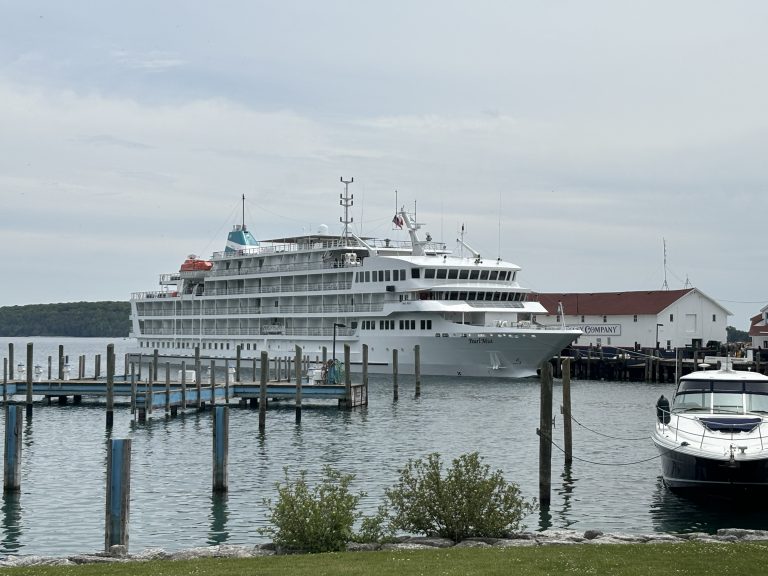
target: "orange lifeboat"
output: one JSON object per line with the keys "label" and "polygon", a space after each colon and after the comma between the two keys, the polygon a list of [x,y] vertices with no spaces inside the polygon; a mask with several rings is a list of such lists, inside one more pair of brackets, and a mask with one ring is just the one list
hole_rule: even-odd
{"label": "orange lifeboat", "polygon": [[193,253],[187,258],[181,266],[180,268],[180,272],[202,271],[207,271],[211,270],[212,266],[212,262],[210,261],[197,258]]}

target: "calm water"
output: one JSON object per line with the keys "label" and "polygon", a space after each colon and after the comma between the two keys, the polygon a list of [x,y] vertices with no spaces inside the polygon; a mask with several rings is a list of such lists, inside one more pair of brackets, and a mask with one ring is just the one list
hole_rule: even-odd
{"label": "calm water", "polygon": [[[452,378],[423,378],[421,399],[413,399],[413,379],[401,374],[400,401],[393,404],[390,379],[382,376],[371,377],[369,407],[346,412],[331,406],[305,408],[301,425],[295,426],[293,406],[271,403],[267,416],[267,433],[263,438],[258,435],[258,410],[234,408],[230,411],[229,494],[223,497],[211,496],[211,413],[191,413],[169,420],[157,415],[145,424],[135,423],[126,406],[116,410],[112,438],[133,438],[130,548],[133,553],[152,546],[170,550],[222,543],[248,545],[266,541],[257,531],[267,523],[263,498],[275,497],[274,483],[283,479],[283,468],[306,469],[311,478],[318,478],[325,463],[356,476],[354,488],[369,493],[363,501],[364,512],[373,513],[405,461],[439,451],[446,459],[477,450],[491,467],[501,469],[507,479],[518,483],[527,499],[538,496],[538,448],[539,390],[537,380],[514,382]],[[660,482],[658,461],[650,437],[658,395],[671,393],[672,385],[576,381],[572,383],[573,415],[584,426],[574,425],[574,464],[566,471],[562,453],[553,447],[553,494],[550,508],[530,516],[525,523],[531,531],[546,528],[593,529],[626,533],[712,531],[725,527],[768,528],[766,509],[687,500],[669,493]],[[36,405],[32,421],[25,422],[21,494],[4,496],[0,510],[0,553],[59,555],[103,550],[106,456],[105,406],[86,401],[83,405],[65,407]],[[47,368],[47,355],[55,356],[61,343],[76,369],[76,355],[88,353],[91,371],[93,354],[105,352],[109,340],[91,339],[35,338],[35,361]],[[562,446],[561,389],[557,382],[554,390],[556,422],[555,441]],[[15,361],[26,360],[26,340],[15,339]],[[118,368],[129,341],[115,340]],[[6,357],[9,339],[0,339],[0,356]]]}

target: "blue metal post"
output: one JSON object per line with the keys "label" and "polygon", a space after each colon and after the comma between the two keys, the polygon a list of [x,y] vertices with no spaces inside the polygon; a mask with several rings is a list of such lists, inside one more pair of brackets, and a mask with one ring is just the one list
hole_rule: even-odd
{"label": "blue metal post", "polygon": [[109,441],[107,471],[105,535],[105,551],[109,552],[112,546],[117,545],[128,547],[129,535],[130,476],[131,454],[131,439],[113,439]]}

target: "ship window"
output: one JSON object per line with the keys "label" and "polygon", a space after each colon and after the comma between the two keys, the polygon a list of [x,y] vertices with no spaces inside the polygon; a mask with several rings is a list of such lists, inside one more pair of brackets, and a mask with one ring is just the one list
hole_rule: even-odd
{"label": "ship window", "polygon": [[424,274],[425,279],[434,279],[435,277],[435,269],[430,268],[426,268],[425,271],[425,276]]}
{"label": "ship window", "polygon": [[449,299],[452,300],[458,300],[458,293],[456,292],[450,292],[449,295]]}
{"label": "ship window", "polygon": [[464,301],[467,300],[467,292],[460,292],[459,295],[459,300],[460,300]]}
{"label": "ship window", "polygon": [[458,277],[458,270],[454,269],[450,269],[449,271],[448,269],[448,279],[457,279]]}
{"label": "ship window", "polygon": [[498,278],[498,271],[491,271],[490,274],[490,280],[497,280]]}
{"label": "ship window", "polygon": [[385,271],[381,270],[379,271],[378,272],[378,281],[383,282],[384,280],[384,272]]}
{"label": "ship window", "polygon": [[488,280],[489,275],[489,271],[487,270],[481,270],[480,273],[480,280]]}
{"label": "ship window", "polygon": [[385,280],[383,281],[389,282],[390,280],[390,270],[386,270],[385,273]]}
{"label": "ship window", "polygon": [[414,330],[415,330],[415,320],[410,320],[410,328]]}
{"label": "ship window", "polygon": [[493,300],[495,301],[499,301],[501,298],[500,299],[500,294],[499,292],[495,292],[493,296]]}
{"label": "ship window", "polygon": [[360,276],[361,274],[360,272],[356,272],[355,275],[355,280],[356,282],[360,282],[361,280]]}
{"label": "ship window", "polygon": [[399,321],[399,326],[400,330],[403,330],[404,328],[404,321],[402,320]]}
{"label": "ship window", "polygon": [[470,300],[476,300],[477,298],[476,292],[469,292],[468,295],[467,299]]}
{"label": "ship window", "polygon": [[366,271],[364,274],[364,282],[370,282],[370,272]]}
{"label": "ship window", "polygon": [[445,269],[438,269],[437,272],[437,278],[440,279],[445,279],[447,276],[447,270]]}
{"label": "ship window", "polygon": [[468,279],[469,275],[469,270],[464,269],[459,271],[459,279],[465,280]]}
{"label": "ship window", "polygon": [[418,268],[411,268],[411,274],[412,278],[416,279],[420,278],[420,269]]}
{"label": "ship window", "polygon": [[477,270],[471,270],[470,273],[470,280],[474,280],[478,279],[479,275],[479,271]]}

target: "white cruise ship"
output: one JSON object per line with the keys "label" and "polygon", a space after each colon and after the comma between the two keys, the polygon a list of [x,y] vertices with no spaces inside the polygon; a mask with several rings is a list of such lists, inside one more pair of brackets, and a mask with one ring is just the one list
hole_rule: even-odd
{"label": "white cruise ship", "polygon": [[132,336],[138,340],[138,352],[148,354],[158,348],[159,354],[175,358],[193,355],[197,346],[203,358],[233,358],[239,345],[242,358],[258,357],[265,349],[271,358],[292,356],[296,344],[311,358],[321,357],[323,347],[341,359],[344,344],[350,345],[352,370],[360,370],[363,343],[369,346],[369,372],[390,372],[394,349],[398,350],[399,371],[404,374],[414,370],[414,345],[420,345],[421,374],[513,378],[534,376],[540,363],[558,354],[582,333],[578,330],[537,325],[535,315],[546,313],[541,303],[526,300],[529,292],[516,282],[520,267],[500,259],[487,260],[459,238],[457,255],[420,233],[421,225],[403,208],[393,217],[394,226],[408,231],[409,241],[360,237],[350,232],[349,206],[353,203],[348,193],[342,196],[344,230],[340,235],[329,234],[325,225],[315,233],[257,241],[243,222],[230,231],[225,250],[204,261],[191,255],[177,272],[160,275],[160,290],[131,294]]}

